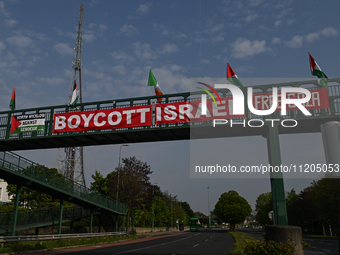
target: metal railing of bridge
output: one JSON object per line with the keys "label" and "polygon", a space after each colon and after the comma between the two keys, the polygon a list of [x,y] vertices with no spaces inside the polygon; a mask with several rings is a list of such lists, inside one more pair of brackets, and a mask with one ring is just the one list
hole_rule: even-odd
{"label": "metal railing of bridge", "polygon": [[77,197],[83,200],[87,201],[96,206],[102,208],[119,213],[124,214],[127,212],[127,206],[101,194],[95,193],[88,188],[72,180],[66,178],[57,172],[35,163],[12,152],[0,152],[0,168],[2,167],[5,171],[9,171],[13,172],[16,176],[20,176],[34,181],[38,181],[53,188],[57,191],[65,193],[71,196]]}
{"label": "metal railing of bridge", "polygon": [[[31,210],[25,211],[19,211],[17,217],[17,230],[27,229],[28,228],[32,228],[51,225],[57,223],[59,219],[59,213],[60,207],[51,207],[51,208]],[[63,221],[68,221],[81,218],[88,217],[90,216],[90,209],[85,209],[81,206],[68,206],[63,208],[62,214]],[[0,233],[9,233],[10,231],[13,220],[13,211],[9,212],[0,212]]]}

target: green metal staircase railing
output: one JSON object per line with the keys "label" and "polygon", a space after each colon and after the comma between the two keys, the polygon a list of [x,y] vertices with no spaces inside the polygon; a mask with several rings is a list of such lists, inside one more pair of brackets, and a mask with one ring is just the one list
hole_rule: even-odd
{"label": "green metal staircase railing", "polygon": [[[23,211],[19,211],[17,217],[17,223],[16,230],[23,230],[28,229],[45,227],[50,225],[54,225],[58,222],[59,218],[59,207],[44,208],[46,209]],[[90,210],[84,208],[80,206],[70,206],[68,207],[64,207],[63,212],[62,218],[63,223],[71,221],[76,220],[90,216]],[[13,212],[0,212],[0,234],[6,234],[10,233],[11,226],[13,222]]]}
{"label": "green metal staircase railing", "polygon": [[37,164],[12,152],[0,152],[0,178],[4,179],[10,183],[20,184],[24,186],[31,187],[39,191],[52,195],[56,198],[60,198],[85,207],[117,214],[125,214],[127,210],[127,206],[104,195],[95,193],[86,187],[64,177],[60,174],[45,167]]}

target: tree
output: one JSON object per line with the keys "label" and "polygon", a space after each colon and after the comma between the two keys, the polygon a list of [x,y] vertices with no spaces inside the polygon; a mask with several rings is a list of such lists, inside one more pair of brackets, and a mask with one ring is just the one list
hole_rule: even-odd
{"label": "tree", "polygon": [[272,224],[272,220],[269,219],[268,214],[269,212],[273,210],[272,194],[271,192],[267,192],[262,194],[257,197],[255,206],[256,214],[256,220],[262,225]]}
{"label": "tree", "polygon": [[223,193],[215,206],[214,213],[225,222],[231,223],[230,224],[232,229],[234,230],[235,228],[235,224],[240,223],[242,223],[246,218],[246,217],[250,215],[252,211],[251,207],[247,201],[247,200],[242,197],[235,191],[231,190],[231,191]]}
{"label": "tree", "polygon": [[179,202],[180,206],[184,209],[189,218],[193,218],[195,214],[194,213],[190,206],[187,202]]}
{"label": "tree", "polygon": [[197,218],[204,217],[208,217],[206,215],[201,212],[197,211],[198,212],[194,212],[194,217]]}
{"label": "tree", "polygon": [[295,190],[294,188],[289,192],[287,192],[286,200],[287,212],[289,225],[292,225],[299,226],[302,224],[301,219],[301,210],[300,205],[301,199],[299,195],[295,193],[297,192]]}
{"label": "tree", "polygon": [[[58,206],[60,201],[52,198],[52,196],[23,186],[20,191],[19,203],[23,206],[31,209],[47,207]],[[53,181],[54,185],[59,186],[63,186],[68,185],[63,176],[54,168],[49,168],[45,166],[41,165],[34,165],[21,170],[22,173],[32,176],[37,176],[37,178],[41,178],[44,182],[48,183],[49,181]],[[7,186],[8,195],[12,197],[12,203],[15,199],[15,196],[17,185],[15,184],[11,184]]]}
{"label": "tree", "polygon": [[152,172],[150,167],[147,163],[139,160],[134,156],[132,157],[122,159],[122,165],[109,174],[104,178],[97,170],[92,177],[95,181],[91,183],[91,189],[96,192],[106,195],[116,200],[118,192],[118,201],[127,204],[127,215],[126,220],[127,222],[135,213],[139,221],[145,222],[145,218],[140,214],[144,214],[140,211],[148,212],[145,208],[151,205],[152,201],[153,186],[151,185],[149,176]]}

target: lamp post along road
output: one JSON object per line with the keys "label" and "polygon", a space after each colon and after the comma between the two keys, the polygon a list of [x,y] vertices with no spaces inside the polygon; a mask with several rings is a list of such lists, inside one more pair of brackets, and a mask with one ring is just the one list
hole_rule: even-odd
{"label": "lamp post along road", "polygon": [[154,201],[155,203],[154,196],[154,191],[155,185],[159,184],[157,182],[153,184],[153,196],[152,211],[152,218],[153,216],[152,221],[152,233],[154,233],[154,220],[155,216],[154,211]]}
{"label": "lamp post along road", "polygon": [[119,155],[118,171],[117,172],[117,190],[116,199],[116,203],[118,206],[118,201],[119,185],[119,178],[120,168],[121,154],[121,150],[122,146],[129,146],[128,144],[124,144],[120,146]]}
{"label": "lamp post along road", "polygon": [[209,186],[207,187],[208,191],[208,213],[209,217],[208,228],[210,228],[211,219],[210,216],[211,218],[210,214],[209,201]]}

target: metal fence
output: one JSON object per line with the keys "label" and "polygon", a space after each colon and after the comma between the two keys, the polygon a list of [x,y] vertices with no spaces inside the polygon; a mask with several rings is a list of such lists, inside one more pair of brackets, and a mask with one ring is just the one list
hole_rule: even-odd
{"label": "metal fence", "polygon": [[[47,224],[53,222],[55,223],[59,221],[59,207],[53,207],[49,208],[36,210],[23,211],[19,211],[17,217],[17,228],[33,227],[38,225],[42,225]],[[70,220],[82,218],[90,216],[90,210],[84,208],[80,206],[71,206],[63,208],[63,220]],[[0,233],[8,232],[11,227],[13,220],[13,212],[0,212]]]}
{"label": "metal fence", "polygon": [[22,176],[31,180],[36,181],[53,188],[57,191],[66,193],[73,196],[80,198],[82,200],[88,201],[94,205],[112,210],[123,214],[127,213],[127,207],[126,205],[101,194],[95,193],[88,188],[72,180],[66,178],[57,172],[51,170],[46,167],[37,164],[31,161],[12,152],[0,152],[0,167],[2,167],[7,171],[11,171],[18,176]]}
{"label": "metal fence", "polygon": [[65,239],[82,238],[101,237],[122,236],[126,235],[129,236],[126,232],[106,232],[104,233],[94,233],[74,234],[68,234],[48,235],[38,235],[18,236],[0,236],[0,243],[2,244],[7,242],[26,241],[37,241],[52,240]]}

